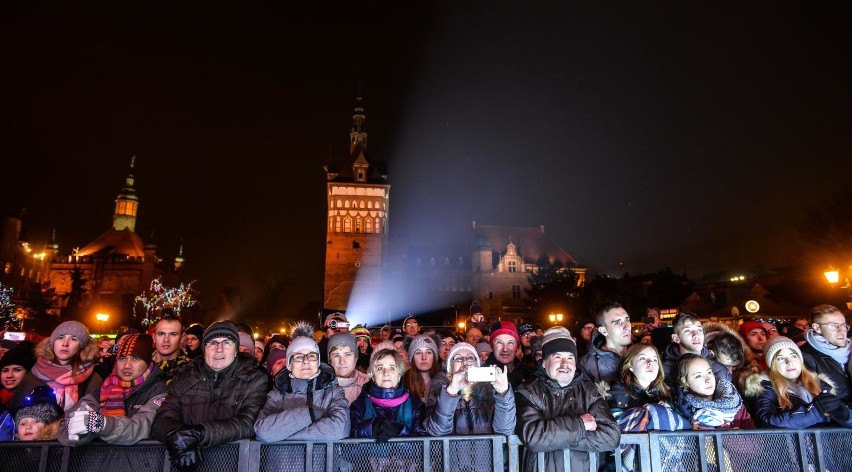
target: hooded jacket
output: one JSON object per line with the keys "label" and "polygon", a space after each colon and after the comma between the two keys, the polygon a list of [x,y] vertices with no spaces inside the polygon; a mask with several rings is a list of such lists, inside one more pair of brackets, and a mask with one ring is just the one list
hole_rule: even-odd
{"label": "hooded jacket", "polygon": [[490,383],[476,383],[467,401],[461,393],[455,396],[448,394],[446,389],[450,382],[446,374],[441,373],[432,380],[430,399],[426,406],[424,425],[427,433],[433,436],[487,434],[496,434],[509,435],[513,434],[516,426],[515,396],[511,385],[504,396],[498,395]]}
{"label": "hooded jacket", "polygon": [[[125,400],[125,406],[126,416],[104,416],[104,426],[100,433],[83,435],[76,440],[69,438],[67,422],[63,423],[58,439],[64,446],[75,446],[89,443],[96,437],[100,437],[104,442],[120,445],[130,445],[142,440],[149,439],[151,432],[151,426],[158,409],[166,397],[167,387],[164,382],[164,373],[155,365],[148,378],[131,393]],[[99,396],[93,393],[85,396],[67,412],[66,416],[70,416],[71,412],[88,408],[92,411],[102,411]]]}
{"label": "hooded jacket", "polygon": [[[808,369],[817,374],[823,374],[828,377],[836,390],[836,396],[846,403],[850,403],[850,379],[847,375],[847,365],[842,365],[830,356],[819,351],[809,341],[800,347],[803,357],[803,363]],[[806,340],[808,337],[808,333],[809,329],[806,333]]]}
{"label": "hooded jacket", "polygon": [[596,383],[602,381],[610,384],[616,379],[617,373],[617,367],[621,356],[611,351],[604,349],[606,342],[606,336],[595,330],[592,335],[591,341],[588,347],[588,351],[579,361],[578,366],[578,370],[585,374],[586,378]]}
{"label": "hooded jacket", "polygon": [[[743,363],[731,373],[731,380],[740,392],[744,392],[746,379],[751,375],[762,371],[759,363],[752,350],[739,333],[727,325],[717,322],[704,322],[702,325],[705,335],[705,345],[710,343],[716,336],[723,333],[730,334],[737,338],[743,348],[744,358]],[[727,369],[727,366],[722,365]]]}
{"label": "hooded jacket", "polygon": [[215,372],[207,368],[203,357],[195,358],[186,370],[180,373],[169,387],[167,398],[158,411],[154,420],[152,438],[165,443],[167,433],[177,428],[193,425],[200,426],[205,434],[200,447],[210,447],[252,437],[256,418],[264,404],[267,392],[268,376],[256,369],[257,363],[255,357],[248,355],[238,355],[232,364],[219,372]]}
{"label": "hooded jacket", "polygon": [[[779,407],[778,396],[766,372],[761,372],[747,377],[745,384],[745,396],[750,403],[753,416],[758,427],[771,427],[795,429],[803,429],[818,425],[852,427],[852,414],[846,422],[840,422],[830,417],[824,417],[812,403],[790,391],[789,396],[792,404],[791,408],[783,410]],[[818,377],[823,392],[835,394],[837,390],[829,377],[819,373]]]}
{"label": "hooded jacket", "polygon": [[[71,367],[59,365],[49,338],[45,338],[36,346],[35,351],[37,361],[29,373],[37,379],[42,381],[57,392],[57,400],[62,408],[67,411],[75,404],[74,398],[78,400],[85,395],[98,390],[103,382],[103,378],[95,372],[95,365],[98,361],[100,356],[100,346],[94,342],[88,342],[78,353],[78,367],[76,375],[80,381],[68,383],[58,382],[55,373],[59,371],[70,371]],[[48,369],[43,370],[40,364],[40,360],[47,363]],[[24,392],[25,395],[30,392]]]}
{"label": "hooded jacket", "polygon": [[[537,470],[536,453],[546,451],[545,466],[547,471],[562,471],[563,455],[565,450],[571,449],[571,467],[573,471],[588,471],[590,466],[587,451],[603,452],[613,450],[619,446],[620,430],[607,404],[596,385],[583,379],[581,375],[576,375],[567,386],[562,387],[555,381],[547,377],[539,378],[529,384],[518,389],[516,396],[518,413],[517,434],[526,446],[524,454],[523,471],[533,471]],[[590,413],[596,419],[597,427],[595,431],[586,431],[580,415]]]}
{"label": "hooded jacket", "polygon": [[267,394],[266,402],[253,427],[258,440],[265,442],[274,442],[283,440],[322,441],[330,441],[342,439],[348,436],[350,429],[349,405],[342,388],[338,385],[333,369],[328,365],[320,364],[317,376],[309,380],[292,378],[288,369],[281,369],[274,378],[274,389]]}

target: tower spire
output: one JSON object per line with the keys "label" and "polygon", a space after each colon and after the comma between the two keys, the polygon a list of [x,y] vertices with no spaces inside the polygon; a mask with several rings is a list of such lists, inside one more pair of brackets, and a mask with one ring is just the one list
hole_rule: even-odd
{"label": "tower spire", "polygon": [[113,228],[118,231],[128,229],[135,233],[135,226],[138,207],[139,203],[134,186],[134,177],[133,172],[136,156],[131,156],[130,171],[126,177],[125,186],[118,195],[115,201],[115,207],[113,221]]}
{"label": "tower spire", "polygon": [[353,116],[353,121],[352,128],[350,132],[350,155],[354,154],[358,146],[360,146],[361,150],[366,150],[367,146],[366,115],[365,114],[364,101],[360,89],[360,83],[359,86],[359,90],[356,98]]}

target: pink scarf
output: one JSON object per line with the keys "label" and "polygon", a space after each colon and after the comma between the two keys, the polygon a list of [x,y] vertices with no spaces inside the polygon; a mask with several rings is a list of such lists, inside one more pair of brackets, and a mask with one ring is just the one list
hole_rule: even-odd
{"label": "pink scarf", "polygon": [[89,378],[93,372],[94,367],[92,363],[85,363],[79,366],[79,370],[76,374],[72,373],[70,365],[66,366],[55,364],[41,357],[39,357],[31,371],[32,374],[46,383],[55,391],[59,406],[66,410],[75,404],[79,398],[78,386]]}
{"label": "pink scarf", "polygon": [[409,392],[405,392],[404,394],[396,398],[388,399],[384,399],[373,397],[371,395],[370,399],[374,405],[387,408],[392,407],[396,407],[400,405],[409,399]]}

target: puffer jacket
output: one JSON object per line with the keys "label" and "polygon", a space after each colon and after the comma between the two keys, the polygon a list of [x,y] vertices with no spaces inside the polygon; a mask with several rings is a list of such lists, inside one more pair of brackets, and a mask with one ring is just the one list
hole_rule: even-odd
{"label": "puffer jacket", "polygon": [[469,399],[465,400],[462,394],[454,396],[449,395],[446,389],[450,382],[448,377],[442,373],[432,379],[430,399],[426,406],[424,427],[429,435],[436,436],[482,434],[513,435],[516,425],[515,397],[511,385],[503,397],[498,395],[490,383],[475,383]]}
{"label": "puffer jacket", "polygon": [[[396,388],[380,388],[372,382],[365,384],[359,397],[350,407],[351,421],[351,437],[361,437],[374,438],[373,423],[375,419],[383,419],[397,421],[399,409],[403,407],[402,405],[394,407],[385,407],[375,404],[370,405],[375,412],[375,417],[369,418],[367,402],[372,402],[371,397],[380,400],[390,400],[397,399],[408,393],[402,380]],[[405,402],[409,403],[412,410],[412,418],[411,425],[405,425],[398,436],[421,436],[426,434],[423,424],[424,406],[417,396],[410,395]]]}
{"label": "puffer jacket", "polygon": [[606,338],[597,330],[593,332],[591,341],[588,347],[588,351],[579,361],[577,366],[579,371],[583,373],[587,379],[595,383],[603,381],[610,384],[617,378],[617,367],[621,356],[611,351],[604,349],[606,342]]}
{"label": "puffer jacket", "polygon": [[611,409],[618,409],[622,410],[641,407],[650,403],[658,403],[662,401],[670,403],[672,399],[661,400],[659,389],[646,390],[631,386],[626,388],[620,380],[616,380],[609,389],[607,401]]}
{"label": "puffer jacket", "polygon": [[257,416],[264,404],[267,392],[268,376],[256,369],[257,360],[251,355],[239,355],[232,364],[217,373],[205,365],[203,357],[196,358],[170,385],[167,398],[157,413],[152,428],[152,438],[165,443],[167,433],[177,428],[198,424],[203,429],[204,437],[200,445],[204,447],[210,447],[252,437]]}
{"label": "puffer jacket", "polygon": [[[745,395],[750,404],[754,419],[758,427],[773,427],[795,429],[803,429],[819,425],[829,426],[836,425],[847,427],[852,427],[852,414],[846,422],[841,422],[829,417],[823,416],[814,405],[801,397],[790,391],[791,408],[783,410],[779,406],[777,393],[765,371],[748,377],[746,381]],[[819,373],[818,377],[823,392],[835,394],[837,390],[828,376]]]}
{"label": "puffer jacket", "polygon": [[266,402],[255,423],[254,428],[257,439],[264,442],[272,442],[286,440],[312,440],[327,441],[343,439],[348,436],[350,429],[350,420],[349,405],[343,389],[338,385],[333,368],[321,363],[317,376],[309,380],[291,378],[289,370],[285,368],[278,372],[274,380],[274,389],[267,394]]}
{"label": "puffer jacket", "polygon": [[[523,471],[537,471],[536,452],[546,452],[545,467],[546,471],[562,471],[563,455],[565,450],[571,449],[571,467],[573,471],[588,471],[590,467],[587,451],[601,452],[614,450],[620,443],[620,431],[608,406],[597,386],[577,374],[570,384],[562,387],[550,378],[539,378],[531,383],[518,389],[516,395],[518,413],[517,434],[526,446],[523,463]],[[596,419],[597,427],[595,431],[586,431],[580,415],[590,413]]]}
{"label": "puffer jacket", "polygon": [[[119,417],[113,416],[104,416],[104,427],[99,434],[88,434],[81,436],[77,439],[71,439],[68,434],[67,423],[63,422],[58,439],[64,446],[75,446],[89,443],[96,437],[100,437],[104,441],[112,444],[123,445],[129,445],[150,438],[152,424],[159,407],[166,397],[167,387],[164,382],[164,373],[155,365],[147,379],[125,399],[125,408],[126,416]],[[87,408],[98,412],[102,411],[98,394],[89,394],[84,397],[67,412],[67,417],[74,411]]]}
{"label": "puffer jacket", "polygon": [[836,396],[846,403],[850,404],[850,378],[847,374],[845,365],[840,364],[830,356],[823,353],[812,346],[809,341],[800,347],[802,353],[804,366],[816,374],[823,374],[830,379],[836,390]]}

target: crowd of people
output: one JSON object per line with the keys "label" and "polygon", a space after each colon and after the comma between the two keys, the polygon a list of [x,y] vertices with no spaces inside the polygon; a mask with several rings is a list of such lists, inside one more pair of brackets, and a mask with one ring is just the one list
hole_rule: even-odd
{"label": "crowd of people", "polygon": [[[39,343],[4,341],[0,353],[0,441],[57,440],[67,446],[82,446],[94,440],[125,446],[148,438],[163,442],[176,470],[194,470],[203,460],[202,450],[248,437],[267,442],[292,440],[331,441],[352,437],[385,441],[396,437],[489,434],[518,435],[524,446],[522,469],[536,470],[535,453],[545,452],[546,470],[560,470],[566,452],[574,470],[589,470],[588,453],[616,450],[622,432],[668,430],[773,427],[800,429],[821,425],[851,426],[848,326],[843,313],[831,305],[814,306],[808,319],[780,327],[749,320],[734,329],[719,323],[702,322],[694,313],[679,313],[668,327],[649,309],[644,330],[635,336],[627,309],[611,301],[598,308],[594,319],[578,322],[576,339],[566,328],[503,321],[487,322],[479,304],[474,301],[464,334],[440,329],[423,332],[417,319],[409,315],[396,335],[388,325],[375,334],[365,327],[352,327],[342,312],[327,316],[319,333],[308,323],[300,322],[288,337],[278,333],[258,342],[249,326],[225,320],[209,324],[184,326],[180,318],[167,313],[146,332],[130,331],[110,340],[94,340],[83,323],[65,321]],[[632,460],[629,447],[622,452],[626,464]]]}

